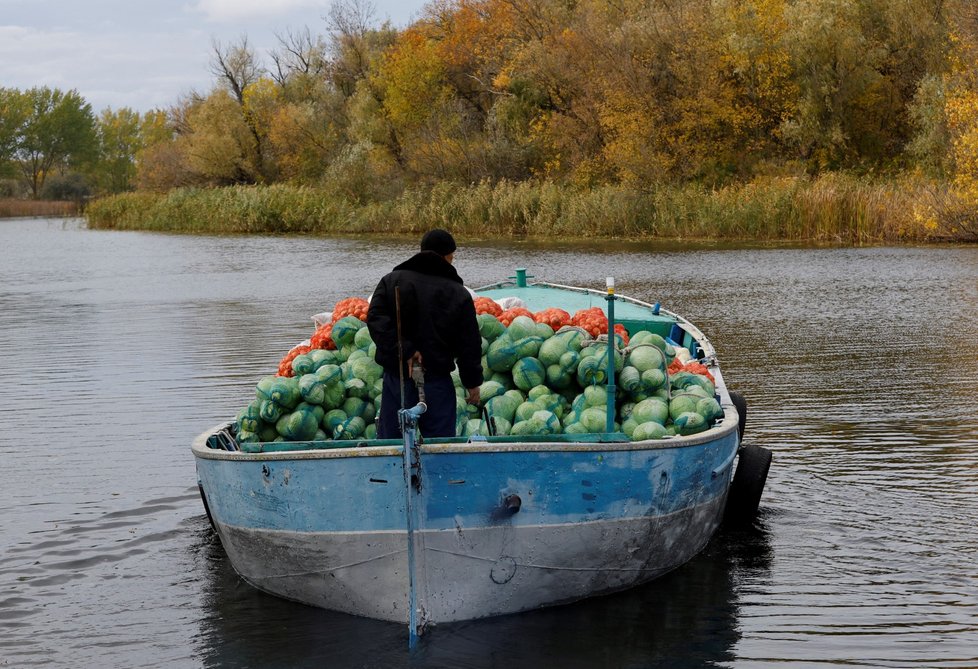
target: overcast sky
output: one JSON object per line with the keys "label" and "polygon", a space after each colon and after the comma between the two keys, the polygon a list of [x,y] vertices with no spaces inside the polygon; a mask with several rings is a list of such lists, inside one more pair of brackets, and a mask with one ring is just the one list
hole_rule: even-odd
{"label": "overcast sky", "polygon": [[[215,84],[209,69],[212,39],[231,44],[246,34],[250,43],[261,53],[277,45],[276,35],[307,26],[315,34],[326,33],[325,17],[332,0],[0,0],[0,87],[25,90],[35,86],[77,90],[91,105],[96,114],[105,108],[129,107],[141,112],[159,107],[164,109],[192,90],[206,92]],[[388,19],[399,28],[410,23],[425,4],[424,0],[371,0],[378,20]]]}

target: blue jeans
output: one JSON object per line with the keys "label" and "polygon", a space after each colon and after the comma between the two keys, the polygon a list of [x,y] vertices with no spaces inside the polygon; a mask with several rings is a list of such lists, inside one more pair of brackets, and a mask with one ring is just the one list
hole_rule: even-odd
{"label": "blue jeans", "polygon": [[[419,430],[422,436],[427,438],[456,436],[456,393],[453,381],[450,375],[434,377],[426,375],[424,388],[426,399],[427,411],[419,418]],[[400,395],[400,380],[397,374],[385,370],[383,378],[383,387],[380,412],[377,421],[377,439],[398,439],[402,438],[398,417],[398,412],[402,407]],[[418,393],[414,382],[409,378],[404,379],[404,408],[411,408],[418,403]]]}

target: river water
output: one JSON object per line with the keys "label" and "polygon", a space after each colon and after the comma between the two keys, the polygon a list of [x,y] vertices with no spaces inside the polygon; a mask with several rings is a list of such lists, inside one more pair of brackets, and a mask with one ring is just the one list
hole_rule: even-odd
{"label": "river water", "polygon": [[470,287],[495,282],[520,265],[543,280],[601,288],[606,275],[615,274],[619,293],[659,302],[698,324],[716,345],[727,382],[750,401],[746,440],[773,450],[774,461],[755,528],[721,532],[694,561],[654,583],[617,595],[526,614],[437,627],[410,656],[404,627],[305,607],[260,593],[238,579],[209,527],[198,497],[190,442],[196,434],[233,416],[291,345],[312,333],[312,316],[347,296],[367,296],[381,275],[414,249],[404,240],[200,237],[88,230],[77,220],[0,220],[0,667],[795,667],[978,667],[978,247],[832,249],[683,247],[646,244],[591,247],[463,240],[455,264]]}

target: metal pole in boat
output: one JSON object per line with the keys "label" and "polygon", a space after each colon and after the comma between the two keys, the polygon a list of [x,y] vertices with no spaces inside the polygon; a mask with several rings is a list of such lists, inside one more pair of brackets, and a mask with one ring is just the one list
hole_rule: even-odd
{"label": "metal pole in boat", "polygon": [[616,385],[615,384],[615,352],[614,319],[615,287],[614,277],[607,277],[607,294],[606,299],[608,303],[608,337],[607,400],[606,432],[610,433],[614,431]]}
{"label": "metal pole in boat", "polygon": [[426,410],[426,405],[423,401],[409,409],[402,409],[398,412],[403,438],[403,468],[405,483],[405,491],[408,573],[409,650],[414,648],[423,629],[424,621],[418,621],[417,586],[415,548],[415,532],[418,524],[416,514],[415,496],[420,492],[421,484],[420,455],[415,436],[416,428],[420,417]]}

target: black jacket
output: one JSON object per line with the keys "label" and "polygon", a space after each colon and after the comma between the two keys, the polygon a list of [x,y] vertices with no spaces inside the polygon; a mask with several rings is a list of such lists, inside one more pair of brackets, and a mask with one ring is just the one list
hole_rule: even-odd
{"label": "black jacket", "polygon": [[431,251],[422,251],[396,267],[380,281],[371,299],[367,319],[370,335],[377,346],[376,361],[386,370],[396,374],[398,370],[398,345],[395,294],[395,288],[399,287],[403,354],[404,363],[417,351],[421,352],[423,365],[426,371],[436,375],[450,374],[458,366],[461,382],[465,388],[477,387],[482,383],[481,340],[473,301],[453,266],[441,256]]}

